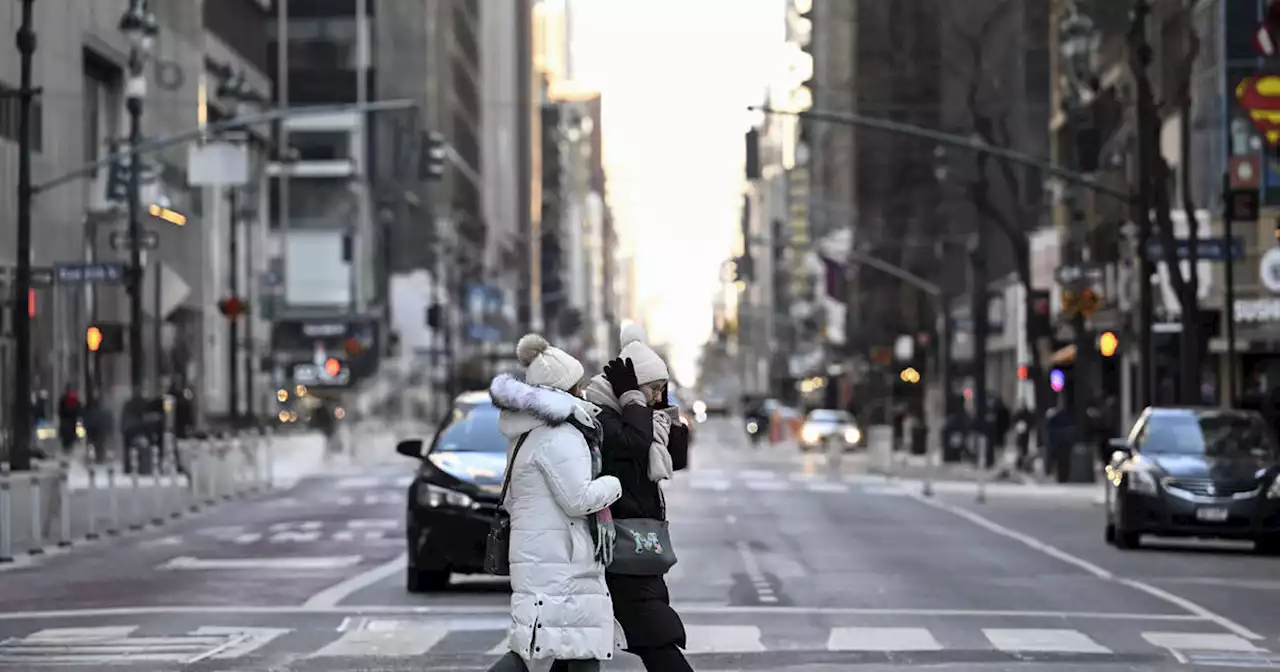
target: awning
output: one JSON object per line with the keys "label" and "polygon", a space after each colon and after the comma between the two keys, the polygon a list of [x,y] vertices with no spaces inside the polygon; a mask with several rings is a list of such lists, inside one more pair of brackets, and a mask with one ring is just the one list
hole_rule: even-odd
{"label": "awning", "polygon": [[1073,364],[1076,356],[1076,344],[1070,344],[1053,353],[1049,362],[1051,366],[1061,366]]}

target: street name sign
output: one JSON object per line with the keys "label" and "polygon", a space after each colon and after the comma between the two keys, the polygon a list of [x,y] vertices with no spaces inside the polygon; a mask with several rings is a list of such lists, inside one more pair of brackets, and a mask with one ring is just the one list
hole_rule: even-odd
{"label": "street name sign", "polygon": [[56,278],[58,283],[118,283],[124,280],[126,274],[124,265],[116,262],[96,262],[94,263],[78,263],[60,264],[55,267]]}
{"label": "street name sign", "polygon": [[[54,272],[52,268],[48,267],[33,267],[31,269],[31,286],[34,288],[46,288],[54,285]],[[0,268],[0,284],[9,285],[16,283],[16,268],[12,266],[4,266]]]}
{"label": "street name sign", "polygon": [[[118,231],[110,233],[109,238],[109,243],[112,249],[117,250],[126,250],[130,249],[131,238],[127,232]],[[159,243],[158,234],[154,231],[142,231],[140,238],[140,249],[153,250],[158,248]]]}
{"label": "street name sign", "polygon": [[[1226,260],[1229,247],[1230,257],[1234,262],[1244,258],[1244,240],[1239,237],[1233,237],[1230,247],[1223,237],[1198,239],[1196,247],[1198,259],[1208,261],[1222,261]],[[1167,261],[1162,240],[1153,238],[1146,244],[1146,251],[1148,258],[1154,261]],[[1189,239],[1181,238],[1175,240],[1176,256],[1180,261],[1190,258],[1191,246]]]}

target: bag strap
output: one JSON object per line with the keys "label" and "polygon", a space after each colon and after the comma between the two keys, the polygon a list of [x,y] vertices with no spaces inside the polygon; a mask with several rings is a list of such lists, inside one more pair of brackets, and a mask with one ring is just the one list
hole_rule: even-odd
{"label": "bag strap", "polygon": [[514,465],[520,449],[525,442],[531,432],[524,432],[519,438],[513,450],[512,456],[505,473],[503,485],[500,496],[499,505],[503,504],[509,488],[512,473],[514,469]]}

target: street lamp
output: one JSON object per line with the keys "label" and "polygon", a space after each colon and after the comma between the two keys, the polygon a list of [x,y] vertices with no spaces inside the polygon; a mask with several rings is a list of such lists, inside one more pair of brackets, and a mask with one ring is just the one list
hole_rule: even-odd
{"label": "street lamp", "polygon": [[129,140],[130,146],[128,210],[129,224],[130,270],[128,289],[130,297],[130,361],[132,400],[141,399],[143,381],[142,305],[141,222],[141,163],[138,147],[141,141],[142,102],[147,90],[146,69],[158,30],[158,23],[154,14],[149,10],[146,0],[132,0],[121,20],[118,26],[130,43],[128,75],[126,83],[127,110],[129,115]]}
{"label": "street lamp", "polygon": [[1077,105],[1088,105],[1093,99],[1097,90],[1097,78],[1093,68],[1093,56],[1100,44],[1101,36],[1093,21],[1086,15],[1073,8],[1070,14],[1061,21],[1059,29],[1060,52],[1064,66],[1065,83],[1069,88],[1065,92],[1069,101]]}

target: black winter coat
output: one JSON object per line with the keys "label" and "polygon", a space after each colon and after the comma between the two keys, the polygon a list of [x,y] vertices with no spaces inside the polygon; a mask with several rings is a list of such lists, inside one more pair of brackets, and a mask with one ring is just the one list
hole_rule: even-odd
{"label": "black winter coat", "polygon": [[[622,497],[610,507],[613,519],[648,518],[666,520],[665,507],[660,485],[649,479],[649,451],[653,438],[653,408],[632,404],[623,406],[621,413],[608,408],[603,408],[599,418],[603,426],[602,473],[618,477],[622,488]],[[606,573],[606,578],[614,605],[615,617],[622,626],[627,639],[628,651],[674,644],[683,648],[686,643],[684,627],[679,615],[671,608],[668,589],[663,576],[631,576]],[[673,424],[668,437],[668,448],[675,471],[686,469],[688,462],[688,428]]]}

